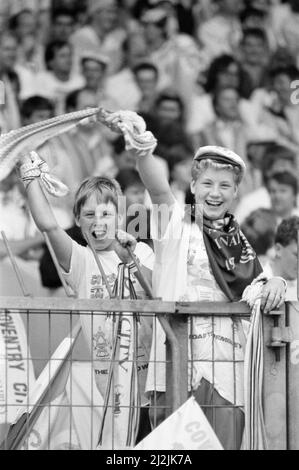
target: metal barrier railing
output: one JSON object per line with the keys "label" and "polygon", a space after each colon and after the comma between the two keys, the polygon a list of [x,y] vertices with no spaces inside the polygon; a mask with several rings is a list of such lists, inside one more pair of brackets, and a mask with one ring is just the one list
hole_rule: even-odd
{"label": "metal barrier railing", "polygon": [[[11,350],[6,348],[6,369],[12,359],[32,362],[37,377],[63,338],[72,332],[72,338],[79,332],[74,332],[74,326],[79,323],[79,315],[90,323],[90,337],[94,338],[93,326],[95,317],[112,312],[135,312],[152,321],[155,330],[157,317],[162,322],[167,340],[165,368],[166,372],[166,394],[162,405],[157,398],[157,394],[152,394],[152,400],[149,407],[143,402],[139,440],[149,431],[148,410],[154,426],[158,424],[161,409],[164,418],[185,402],[190,393],[196,394],[194,384],[190,383],[190,375],[195,374],[196,370],[209,362],[196,355],[188,356],[188,344],[195,339],[194,325],[187,318],[206,319],[211,318],[231,321],[231,325],[235,325],[235,319],[250,318],[250,309],[244,303],[212,303],[208,302],[192,303],[163,302],[159,300],[101,300],[99,309],[99,300],[85,300],[70,298],[32,298],[24,297],[10,298],[0,297],[0,311],[12,317],[16,314],[22,315],[27,333],[27,356],[11,356]],[[243,408],[237,395],[236,370],[242,367],[241,343],[235,337],[236,331],[233,326],[231,339],[222,337],[212,321],[212,329],[207,336],[212,348],[212,358],[209,367],[212,372],[212,385],[215,385],[215,378],[223,369],[228,370],[231,366],[232,392],[232,399],[220,403],[215,391],[207,390],[212,397],[209,403],[202,405],[212,424],[216,429],[219,412],[230,409],[233,415],[230,422],[235,443],[240,441],[240,436],[236,436],[238,421],[235,411]],[[88,448],[92,448],[93,434],[97,432],[97,427],[93,421],[99,419],[92,397],[97,393],[92,377],[97,375],[96,359],[91,349],[86,347],[86,341],[78,341],[76,345],[64,359],[64,363],[68,364],[68,374],[73,374],[75,380],[79,370],[89,369],[88,377],[89,383],[89,406],[76,403],[76,382],[72,383],[68,398],[69,402],[59,406],[71,409],[68,428],[68,441],[65,446],[73,447],[74,443],[72,421],[77,420],[71,416],[78,413],[78,409],[88,408],[88,423],[90,436]],[[4,441],[4,447],[17,448],[21,445],[30,445],[28,439],[34,428],[34,419],[23,422],[22,438],[17,437],[18,447],[11,439]],[[223,359],[217,356],[217,342],[231,349],[231,357]],[[7,396],[6,407],[6,415],[13,408],[19,407],[18,403],[10,403]],[[40,411],[48,406],[53,410],[55,406],[42,401],[36,406]],[[266,336],[272,332],[271,317],[266,319]],[[27,403],[30,383],[23,395],[24,402],[29,410],[32,403]],[[3,332],[8,329],[12,332],[12,324],[0,322]],[[51,361],[63,367],[63,358],[57,357]],[[147,373],[147,367],[143,359],[139,367]],[[92,345],[101,352],[101,337],[98,344]],[[46,390],[48,397],[52,386],[49,374],[49,389]],[[159,364],[155,352],[151,362]],[[279,365],[272,352],[268,351],[275,363]],[[15,391],[21,395],[20,383]],[[46,418],[50,429],[50,412]],[[27,365],[27,375],[29,383],[29,369]],[[113,435],[111,446],[113,449]],[[87,426],[83,421],[82,426]]]}

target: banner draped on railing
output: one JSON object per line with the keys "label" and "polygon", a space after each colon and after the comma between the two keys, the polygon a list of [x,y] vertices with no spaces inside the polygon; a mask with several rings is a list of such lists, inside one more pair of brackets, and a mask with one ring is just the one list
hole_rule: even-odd
{"label": "banner draped on railing", "polygon": [[[134,446],[138,431],[139,419],[140,400],[138,382],[138,367],[137,363],[138,347],[138,321],[137,314],[129,313],[121,313],[113,314],[115,319],[114,325],[112,355],[110,363],[106,394],[104,402],[104,411],[103,415],[98,448],[107,449],[121,449]],[[136,298],[136,294],[130,278],[129,268],[125,265],[121,264],[119,267],[118,277],[115,285],[115,293],[117,298],[121,299]]]}

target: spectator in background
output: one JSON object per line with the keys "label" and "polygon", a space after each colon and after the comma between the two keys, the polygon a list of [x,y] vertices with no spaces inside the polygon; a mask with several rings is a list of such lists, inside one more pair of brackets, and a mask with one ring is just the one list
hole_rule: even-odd
{"label": "spectator in background", "polygon": [[291,87],[292,82],[299,79],[299,72],[297,68],[292,65],[275,68],[277,69],[270,71],[270,87],[265,89],[257,90],[255,94],[252,96],[253,110],[256,116],[257,134],[262,136],[270,138],[280,144],[288,147],[297,153],[299,146],[299,108],[296,103],[291,99],[295,89]]}
{"label": "spectator in background", "polygon": [[216,58],[211,64],[206,73],[206,81],[204,85],[205,94],[191,96],[192,97],[187,110],[188,112],[186,128],[188,133],[194,141],[195,149],[196,147],[196,134],[203,130],[207,125],[212,123],[216,118],[213,106],[213,93],[219,89],[229,87],[235,88],[240,94],[241,99],[239,105],[241,115],[244,121],[246,121],[250,114],[250,106],[247,100],[243,99],[241,87],[242,79],[242,73],[240,65],[232,56],[224,54]]}
{"label": "spectator in background", "polygon": [[17,63],[30,71],[35,74],[45,69],[44,56],[44,48],[39,39],[38,35],[39,31],[36,16],[32,10],[27,9],[23,9],[10,18],[9,26],[11,31],[16,38],[18,43],[18,58]]}
{"label": "spectator in background", "polygon": [[149,130],[153,132],[158,140],[158,144],[155,152],[167,162],[169,168],[183,157],[187,159],[192,156],[192,147],[184,128],[184,106],[182,101],[178,95],[171,90],[167,90],[159,94],[152,111],[152,112],[149,116],[144,115]]}
{"label": "spectator in background", "polygon": [[298,183],[297,176],[287,171],[279,172],[272,173],[267,182],[267,187],[269,194],[271,202],[271,208],[276,217],[277,225],[281,222],[281,220],[289,217],[293,215],[299,215],[299,211],[297,207]]}
{"label": "spectator in background", "polygon": [[264,270],[268,276],[280,276],[287,280],[288,285],[286,293],[286,301],[297,301],[297,283],[298,269],[297,262],[298,252],[297,241],[299,226],[299,216],[292,216],[281,221],[276,232],[274,242],[274,254],[266,266],[264,266]]}
{"label": "spectator in background", "polygon": [[146,60],[146,56],[147,52],[146,45],[144,38],[140,33],[129,34],[127,39],[122,44],[122,49],[124,58],[121,70],[117,73],[107,78],[106,87],[106,91],[108,95],[113,97],[117,104],[118,109],[122,109],[137,110],[139,102],[141,98],[141,93],[135,79],[133,69],[137,64]]}
{"label": "spectator in background", "polygon": [[109,58],[99,53],[87,52],[82,53],[81,65],[82,71],[82,75],[85,81],[85,89],[88,90],[95,95],[95,99],[94,106],[101,106],[109,110],[113,111],[117,109],[117,104],[115,100],[110,96],[108,94],[105,86],[106,82],[106,75],[107,69],[109,62]]}
{"label": "spectator in background", "polygon": [[267,186],[267,182],[272,173],[287,171],[294,174],[297,174],[297,167],[296,156],[292,151],[285,147],[277,145],[276,143],[269,143],[266,147],[261,160],[261,169],[263,180],[263,185],[259,188],[248,194],[243,196],[242,200],[239,203],[235,211],[235,216],[240,222],[241,225],[246,217],[253,211],[260,208],[265,208],[269,209],[271,206],[271,201]]}
{"label": "spectator in background", "polygon": [[141,96],[140,100],[137,107],[137,111],[141,113],[149,114],[152,110],[158,93],[157,90],[158,78],[159,76],[157,67],[150,63],[144,62],[135,66],[133,70],[136,82],[140,90]]}
{"label": "spectator in background", "polygon": [[299,67],[299,5],[297,0],[288,0],[282,4],[277,6],[274,11],[272,27],[274,32],[278,39],[279,45],[286,47],[290,51]]}
{"label": "spectator in background", "polygon": [[17,94],[19,87],[18,75],[14,72],[13,68],[16,50],[15,49],[16,44],[14,38],[8,34],[4,33],[0,37],[0,80],[2,80],[0,94],[0,132],[2,133],[7,132],[20,126],[20,117],[18,107],[18,98]]}
{"label": "spectator in background", "polygon": [[217,89],[213,95],[213,105],[215,116],[216,116],[213,122],[205,127],[199,135],[197,146],[216,145],[228,148],[239,154],[245,162],[247,167],[247,171],[243,181],[243,185],[237,197],[241,197],[256,188],[252,177],[250,164],[247,158],[248,131],[240,116],[239,105],[240,96],[235,87],[227,87]]}
{"label": "spectator in background", "polygon": [[210,19],[200,25],[197,34],[198,39],[210,63],[211,61],[222,54],[233,54],[236,52],[242,37],[242,30],[239,15],[243,7],[243,0],[217,0],[216,2],[218,9],[217,13]]}
{"label": "spectator in background", "polygon": [[276,223],[276,218],[273,212],[269,209],[265,209],[258,209],[249,214],[241,225],[241,229],[248,241],[255,251],[263,267],[267,264],[272,255],[275,233],[277,224]]}
{"label": "spectator in background", "polygon": [[118,2],[115,0],[89,0],[88,5],[89,23],[76,31],[73,35],[71,41],[74,47],[76,57],[79,63],[83,51],[100,51],[110,59],[108,73],[113,74],[119,71],[123,59],[121,46],[126,37],[126,32],[122,25],[119,25],[119,13]]}
{"label": "spectator in background", "polygon": [[241,84],[242,94],[245,98],[249,98],[254,90],[266,86],[269,61],[270,58],[269,49],[266,32],[262,29],[254,28],[249,28],[244,31],[243,39],[241,45],[241,51],[240,55],[241,63],[241,67],[243,74],[243,79]]}
{"label": "spectator in background", "polygon": [[197,45],[193,38],[186,34],[173,34],[169,36],[167,28],[168,22],[168,15],[164,8],[155,8],[146,10],[141,18],[148,54],[148,59],[158,68],[159,76],[158,89],[162,90],[168,87],[173,88],[181,97],[186,104],[192,92],[195,88],[196,81],[201,67],[199,50]]}
{"label": "spectator in background", "polygon": [[22,119],[22,125],[26,126],[32,124],[45,120],[52,118],[54,115],[54,106],[52,102],[45,98],[41,96],[35,95],[37,96],[33,96],[22,102],[20,110]]}
{"label": "spectator in background", "polygon": [[69,42],[72,34],[73,34],[75,26],[75,16],[73,12],[69,9],[63,8],[55,9],[52,14],[51,33],[51,41],[60,41]]}
{"label": "spectator in background", "polygon": [[45,60],[48,70],[37,75],[35,84],[36,92],[35,93],[46,97],[55,103],[55,110],[57,115],[65,112],[65,100],[67,95],[73,91],[84,87],[84,80],[82,76],[78,75],[72,75],[72,49],[69,43],[61,41],[55,41],[48,44],[45,51]]}

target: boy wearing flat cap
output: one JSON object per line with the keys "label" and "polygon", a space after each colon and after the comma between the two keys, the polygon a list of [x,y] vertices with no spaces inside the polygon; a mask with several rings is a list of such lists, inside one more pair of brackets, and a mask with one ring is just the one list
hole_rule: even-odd
{"label": "boy wearing flat cap", "polygon": [[[153,205],[152,230],[155,252],[155,264],[153,274],[153,295],[166,301],[240,301],[245,288],[263,271],[254,251],[241,231],[237,222],[230,211],[246,168],[240,156],[225,148],[214,146],[201,147],[195,154],[192,169],[191,190],[195,198],[195,205],[191,212],[191,218],[176,202],[166,178],[159,170],[156,160],[151,151],[136,150],[143,136],[138,136],[138,145],[133,143],[134,135],[127,126],[119,124],[119,128],[123,131],[127,144],[137,156],[137,164],[140,175],[151,197]],[[244,404],[243,371],[244,354],[239,333],[231,318],[217,317],[194,317],[189,322],[189,358],[192,354],[192,365],[188,375],[189,389],[203,408],[224,448],[229,449],[240,448],[243,434],[244,418],[242,408]],[[164,419],[165,391],[165,335],[158,323],[155,336],[154,334],[146,388],[156,406],[155,425]],[[285,282],[282,278],[272,277],[263,286],[261,307],[266,312],[280,306],[285,299]],[[160,212],[168,219],[155,217],[155,212],[163,206],[169,209]],[[110,123],[118,122],[112,115]],[[150,133],[143,133],[147,141]],[[245,330],[249,324],[243,321]]]}

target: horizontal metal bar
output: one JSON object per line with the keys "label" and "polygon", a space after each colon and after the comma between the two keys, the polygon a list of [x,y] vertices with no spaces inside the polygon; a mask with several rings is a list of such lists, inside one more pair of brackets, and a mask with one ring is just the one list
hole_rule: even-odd
{"label": "horizontal metal bar", "polygon": [[249,307],[243,302],[234,303],[212,302],[167,302],[159,300],[145,300],[89,299],[57,298],[48,297],[44,298],[0,297],[0,309],[19,310],[30,310],[33,314],[35,310],[37,311],[62,311],[85,312],[107,312],[114,311],[165,314],[174,314],[176,313],[189,315],[193,314],[207,316],[215,315],[220,316],[242,316],[249,317],[251,313]]}

